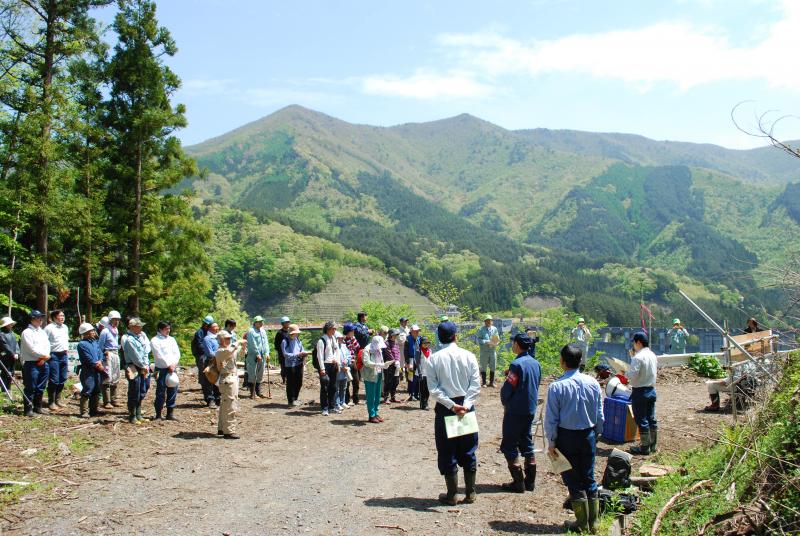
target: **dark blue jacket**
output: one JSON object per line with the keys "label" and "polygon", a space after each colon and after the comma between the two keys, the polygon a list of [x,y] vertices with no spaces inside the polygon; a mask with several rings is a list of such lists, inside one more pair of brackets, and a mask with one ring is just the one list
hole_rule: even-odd
{"label": "dark blue jacket", "polygon": [[518,355],[509,366],[509,373],[501,389],[501,402],[505,408],[506,414],[524,416],[535,415],[538,398],[538,393],[541,377],[541,367],[538,361],[527,353]]}
{"label": "dark blue jacket", "polygon": [[416,338],[410,335],[409,335],[406,340],[404,348],[404,358],[406,364],[413,363],[415,367],[419,364],[419,341],[420,337]]}
{"label": "dark blue jacket", "polygon": [[100,348],[99,341],[97,340],[88,340],[84,339],[78,343],[77,350],[81,366],[83,371],[90,372],[95,371],[96,363],[102,361],[104,356]]}

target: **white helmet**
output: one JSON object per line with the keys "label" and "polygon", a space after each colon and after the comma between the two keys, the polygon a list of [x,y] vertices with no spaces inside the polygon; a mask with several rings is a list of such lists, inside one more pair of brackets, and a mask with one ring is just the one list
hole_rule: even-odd
{"label": "white helmet", "polygon": [[121,315],[118,311],[114,310],[113,310],[109,312],[108,317],[109,320],[117,319],[121,319]]}
{"label": "white helmet", "polygon": [[614,397],[628,400],[631,396],[631,388],[621,382],[620,378],[613,376],[608,381],[606,388],[606,395],[610,397]]}
{"label": "white helmet", "polygon": [[174,388],[178,386],[179,384],[179,378],[176,372],[173,371],[167,375],[166,380],[165,378],[165,383],[168,388]]}
{"label": "white helmet", "polygon": [[78,331],[81,336],[82,336],[91,331],[95,331],[97,329],[90,323],[84,322],[79,326]]}

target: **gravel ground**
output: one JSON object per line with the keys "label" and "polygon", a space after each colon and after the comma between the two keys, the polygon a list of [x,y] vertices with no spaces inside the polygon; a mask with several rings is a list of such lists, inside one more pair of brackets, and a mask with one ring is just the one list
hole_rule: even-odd
{"label": "gravel ground", "polygon": [[[137,426],[128,425],[119,409],[93,423],[76,419],[77,405],[74,401],[60,415],[37,419],[42,425],[35,438],[22,416],[3,415],[0,426],[10,429],[24,427],[0,443],[0,451],[16,475],[39,481],[46,487],[4,508],[0,528],[2,534],[284,534],[369,535],[413,533],[442,534],[558,534],[571,514],[560,507],[567,493],[559,478],[546,472],[546,460],[539,454],[540,469],[535,493],[504,494],[499,486],[509,478],[499,447],[502,412],[497,388],[483,390],[478,405],[480,437],[477,503],[444,508],[435,501],[444,484],[436,468],[432,411],[422,411],[413,403],[382,406],[383,424],[368,424],[363,403],[338,415],[320,416],[316,402],[317,382],[307,373],[300,408],[287,408],[281,386],[272,384],[272,400],[240,400],[240,441],[216,438],[216,413],[203,407],[194,377],[186,373],[181,383],[188,388],[179,394],[179,423],[156,421]],[[660,422],[660,446],[664,453],[689,448],[715,432],[728,417],[697,412],[708,402],[704,385],[691,371],[671,370],[659,374],[657,410]],[[95,446],[80,456],[66,452],[45,464],[19,454],[33,442],[50,440],[66,433],[81,433]],[[603,475],[604,459],[615,445],[600,444],[596,474]],[[148,394],[145,415],[152,414],[152,392]]]}

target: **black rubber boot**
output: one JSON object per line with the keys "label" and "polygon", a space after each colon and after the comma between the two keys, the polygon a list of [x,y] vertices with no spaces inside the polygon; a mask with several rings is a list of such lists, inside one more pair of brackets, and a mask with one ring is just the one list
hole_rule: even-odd
{"label": "black rubber boot", "polygon": [[535,488],[536,473],[537,469],[536,463],[534,457],[526,457],[524,465],[524,482],[525,490],[528,491],[533,492]]}
{"label": "black rubber boot", "polygon": [[89,397],[81,394],[79,405],[79,418],[86,418],[90,415],[87,414],[87,406],[89,402]]}
{"label": "black rubber boot", "polygon": [[439,495],[439,502],[446,505],[453,506],[457,505],[457,498],[458,472],[457,471],[448,475],[444,475],[447,492]]}
{"label": "black rubber boot", "polygon": [[57,389],[55,386],[48,385],[47,390],[47,396],[48,402],[47,406],[50,411],[57,411],[58,409],[55,402]]}
{"label": "black rubber boot", "polygon": [[489,382],[488,387],[494,387],[494,383],[495,373],[494,371],[490,371],[489,376]]}
{"label": "black rubber boot", "polygon": [[648,455],[650,452],[650,430],[644,430],[640,428],[640,445],[633,447],[629,449],[629,453],[636,455]]}
{"label": "black rubber boot", "polygon": [[465,497],[462,502],[466,504],[471,504],[475,502],[477,497],[476,488],[476,471],[469,471],[465,469],[464,471],[465,489]]}
{"label": "black rubber boot", "polygon": [[717,412],[721,411],[720,399],[720,395],[718,394],[709,394],[710,398],[711,404],[705,407],[704,410],[706,412]]}
{"label": "black rubber boot", "polygon": [[502,489],[509,492],[518,493],[524,493],[525,489],[523,469],[518,460],[508,461],[508,468],[512,478],[512,482],[502,484]]}
{"label": "black rubber boot", "polygon": [[658,430],[655,428],[650,428],[650,438],[649,453],[652,454],[656,453],[657,447]]}
{"label": "black rubber boot", "polygon": [[24,412],[24,416],[27,417],[32,417],[34,416],[33,405],[29,403],[24,398],[23,400]]}
{"label": "black rubber boot", "polygon": [[487,375],[485,371],[483,371],[479,374],[481,374],[481,378],[482,380],[481,384],[482,386],[486,386],[486,377]]}
{"label": "black rubber boot", "polygon": [[161,420],[162,418],[162,410],[160,409],[155,408],[154,412],[155,410],[154,420]]}
{"label": "black rubber boot", "polygon": [[139,402],[135,407],[135,414],[137,422],[141,423],[144,420],[142,416],[141,402]]}
{"label": "black rubber boot", "polygon": [[136,424],[137,420],[136,419],[136,406],[132,404],[128,404],[128,422],[132,424]]}
{"label": "black rubber boot", "polygon": [[100,398],[100,392],[95,392],[90,396],[89,401],[89,417],[96,417],[101,415],[99,410]]}
{"label": "black rubber boot", "polygon": [[48,409],[43,406],[43,393],[40,393],[34,396],[33,405],[33,409],[34,413],[41,414],[45,415],[49,413]]}
{"label": "black rubber boot", "polygon": [[55,401],[57,407],[61,408],[65,408],[66,406],[66,401],[63,401],[62,394],[63,396],[63,391],[65,387],[65,385],[61,385],[57,387]]}
{"label": "black rubber boot", "polygon": [[179,421],[181,420],[174,416],[174,408],[169,408],[168,406],[166,416],[166,420],[178,422],[181,422]]}

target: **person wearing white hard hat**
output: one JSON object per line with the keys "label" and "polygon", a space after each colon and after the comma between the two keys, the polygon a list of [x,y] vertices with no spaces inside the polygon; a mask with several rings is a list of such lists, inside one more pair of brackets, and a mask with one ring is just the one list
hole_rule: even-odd
{"label": "person wearing white hard hat", "polygon": [[253,320],[252,327],[248,330],[247,337],[247,352],[245,361],[246,369],[250,390],[250,398],[255,399],[256,397],[265,398],[261,391],[261,383],[263,380],[265,369],[268,365],[270,356],[268,335],[266,330],[263,326],[264,322],[262,316],[256,316]]}
{"label": "person wearing white hard hat", "polygon": [[141,406],[150,386],[150,366],[149,355],[151,346],[147,337],[143,332],[144,322],[135,316],[129,320],[127,333],[123,338],[123,350],[127,366],[126,371],[128,382],[128,419],[131,424],[138,424],[143,422]]}
{"label": "person wearing white hard hat", "polygon": [[238,392],[239,382],[236,363],[239,352],[244,341],[239,341],[235,344],[231,344],[231,333],[221,329],[216,336],[219,344],[214,357],[219,374],[220,406],[218,416],[218,434],[227,439],[240,439],[236,432],[238,405]]}
{"label": "person wearing white hard hat", "polygon": [[285,361],[285,357],[282,351],[283,341],[289,338],[289,329],[291,320],[288,316],[284,316],[280,319],[281,325],[281,329],[277,331],[273,342],[281,372],[280,372],[282,384],[285,384],[287,379],[287,373]]}
{"label": "person wearing white hard hat", "polygon": [[166,403],[166,420],[179,421],[174,415],[178,391],[177,386],[168,386],[168,378],[175,373],[180,360],[180,351],[175,338],[170,335],[172,325],[168,322],[160,321],[157,325],[157,335],[151,341],[156,377],[156,390],[154,403],[155,419],[160,421],[165,401]]}
{"label": "person wearing white hard hat", "polygon": [[17,323],[9,317],[3,317],[0,321],[0,359],[5,368],[0,371],[0,379],[7,390],[10,390],[11,384],[11,378],[10,374],[13,374],[16,362],[19,358],[19,343],[17,338],[13,331],[13,327]]}
{"label": "person wearing white hard hat", "polygon": [[117,395],[118,385],[121,379],[121,365],[119,351],[120,347],[119,338],[119,326],[121,319],[121,314],[115,310],[111,310],[108,315],[108,321],[105,328],[99,334],[99,345],[104,357],[104,362],[106,373],[104,378],[102,395],[103,401],[103,407],[107,409],[118,407],[117,400]]}
{"label": "person wearing white hard hat", "polygon": [[87,418],[87,403],[88,405],[88,417],[94,417],[100,415],[98,407],[102,388],[102,377],[105,372],[103,364],[103,356],[99,344],[96,328],[91,323],[82,323],[77,330],[82,338],[78,345],[77,350],[80,362],[80,381],[82,388],[80,396],[80,418]]}

